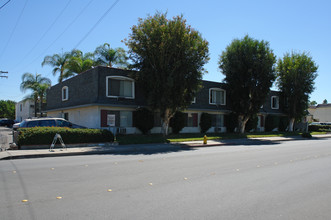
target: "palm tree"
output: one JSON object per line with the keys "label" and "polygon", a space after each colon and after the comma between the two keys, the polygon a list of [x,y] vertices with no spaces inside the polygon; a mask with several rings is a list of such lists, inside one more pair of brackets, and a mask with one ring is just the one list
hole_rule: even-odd
{"label": "palm tree", "polygon": [[46,56],[43,61],[41,65],[43,66],[45,65],[49,65],[55,68],[52,71],[53,75],[55,76],[58,71],[60,74],[58,81],[61,82],[65,79],[71,77],[69,76],[75,75],[68,69],[67,65],[72,55],[71,53],[66,53],[62,54],[55,54],[52,56]]}
{"label": "palm tree", "polygon": [[105,65],[111,67],[115,66],[113,65],[120,67],[126,67],[127,65],[127,59],[126,53],[124,49],[119,47],[120,48],[112,49],[110,46],[110,44],[106,43],[96,48],[95,52],[94,52],[97,57],[97,63],[100,65]]}
{"label": "palm tree", "polygon": [[[24,73],[22,76],[22,82],[20,86],[21,91],[24,92],[27,90],[32,90],[32,94],[29,95],[24,99],[27,100],[29,99],[34,101],[35,118],[36,116],[37,118],[37,104],[39,99],[40,109],[40,113],[41,111],[41,104],[43,103],[47,88],[51,87],[51,81],[49,78],[43,77],[39,74],[34,75],[30,73]],[[42,112],[41,115],[42,117]]]}
{"label": "palm tree", "polygon": [[71,52],[71,56],[68,62],[67,67],[70,72],[73,73],[79,74],[87,70],[92,68],[94,65],[98,65],[97,64],[94,59],[94,54],[92,53],[87,53],[83,54],[83,52],[79,50],[76,49]]}

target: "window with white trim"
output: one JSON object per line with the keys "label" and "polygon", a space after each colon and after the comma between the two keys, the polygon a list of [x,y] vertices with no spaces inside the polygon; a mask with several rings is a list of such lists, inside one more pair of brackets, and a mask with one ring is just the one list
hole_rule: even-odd
{"label": "window with white trim", "polygon": [[120,126],[123,127],[132,127],[132,112],[130,111],[121,111],[120,114]]}
{"label": "window with white trim", "polygon": [[196,102],[196,97],[194,97],[191,103],[191,104],[195,104]]}
{"label": "window with white trim", "polygon": [[272,96],[271,99],[271,108],[274,109],[279,109],[279,97],[277,96]]}
{"label": "window with white trim", "polygon": [[225,90],[217,88],[213,88],[209,89],[209,104],[220,105],[226,105],[226,94]]}
{"label": "window with white trim", "polygon": [[109,76],[107,77],[106,78],[106,96],[112,98],[119,98],[117,97],[125,98],[134,99],[135,95],[134,90],[134,80],[130,78],[121,76]]}
{"label": "window with white trim", "polygon": [[64,86],[62,89],[62,101],[64,101],[68,100],[68,94],[69,96],[68,90],[69,90],[67,86]]}

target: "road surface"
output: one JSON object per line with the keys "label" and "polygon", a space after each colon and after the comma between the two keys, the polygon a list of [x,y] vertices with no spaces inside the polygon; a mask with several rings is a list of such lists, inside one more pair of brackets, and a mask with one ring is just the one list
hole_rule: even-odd
{"label": "road surface", "polygon": [[193,149],[159,154],[98,155],[0,161],[0,220],[25,219],[150,219],[262,219],[315,219],[331,219],[331,138],[322,140],[311,140],[291,141],[266,145],[228,146]]}

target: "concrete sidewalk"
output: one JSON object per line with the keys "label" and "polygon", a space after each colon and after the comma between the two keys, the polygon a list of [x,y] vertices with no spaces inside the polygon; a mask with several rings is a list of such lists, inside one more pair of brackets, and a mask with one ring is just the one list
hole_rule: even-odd
{"label": "concrete sidewalk", "polygon": [[[201,141],[180,142],[176,143],[152,144],[126,145],[100,145],[84,147],[72,147],[64,149],[57,147],[52,151],[48,149],[15,150],[11,150],[5,151],[0,152],[0,160],[11,159],[36,158],[43,157],[72,156],[76,155],[99,154],[151,154],[171,152],[190,150],[194,150],[194,148],[205,147],[210,147],[226,145],[255,145],[259,144],[262,145],[275,144],[279,142],[285,141],[300,140],[310,140],[300,137],[302,136],[296,136],[294,137],[267,137],[259,138],[219,140],[208,140],[206,145]],[[331,138],[331,133],[326,135],[313,135],[313,139]]]}

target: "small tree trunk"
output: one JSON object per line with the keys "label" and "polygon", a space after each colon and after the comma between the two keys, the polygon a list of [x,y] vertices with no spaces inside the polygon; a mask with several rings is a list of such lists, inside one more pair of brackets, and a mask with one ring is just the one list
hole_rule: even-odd
{"label": "small tree trunk", "polygon": [[249,118],[250,117],[246,117],[243,115],[239,115],[238,118],[238,127],[239,133],[243,134],[245,131],[245,127],[247,122]]}
{"label": "small tree trunk", "polygon": [[166,109],[163,115],[162,122],[162,130],[163,136],[167,136],[168,134],[169,124],[171,115],[170,113],[170,109]]}
{"label": "small tree trunk", "polygon": [[289,122],[289,126],[288,130],[291,132],[293,132],[294,128],[294,126],[295,118],[290,118]]}

